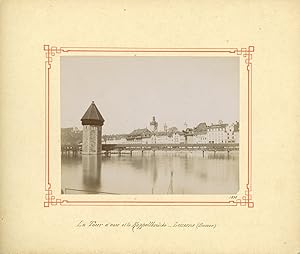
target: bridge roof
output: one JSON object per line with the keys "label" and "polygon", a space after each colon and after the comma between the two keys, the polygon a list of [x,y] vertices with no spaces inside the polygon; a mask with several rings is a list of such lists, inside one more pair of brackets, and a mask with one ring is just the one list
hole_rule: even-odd
{"label": "bridge roof", "polygon": [[91,104],[81,119],[82,123],[82,125],[100,125],[102,126],[104,122],[104,119],[98,109],[94,102],[93,100]]}

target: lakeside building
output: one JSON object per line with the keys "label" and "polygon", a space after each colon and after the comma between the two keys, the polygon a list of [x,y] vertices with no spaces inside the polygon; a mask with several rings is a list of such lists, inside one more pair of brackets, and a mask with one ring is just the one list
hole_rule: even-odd
{"label": "lakeside building", "polygon": [[146,128],[142,128],[144,129],[137,129],[133,131],[126,137],[127,141],[127,143],[129,143],[136,144],[134,143],[141,144],[150,144],[153,133],[149,130]]}
{"label": "lakeside building", "polygon": [[176,127],[173,127],[165,131],[158,132],[152,136],[152,144],[176,144],[185,143],[184,133],[179,131],[178,131]]}
{"label": "lakeside building", "polygon": [[185,143],[190,144],[204,144],[208,143],[207,141],[207,137],[208,127],[206,124],[206,123],[201,122],[203,123],[199,123],[195,128],[187,128],[184,132],[185,139]]}
{"label": "lakeside building", "polygon": [[114,134],[110,135],[103,135],[103,140],[103,144],[125,144],[127,143],[127,139],[126,139],[128,135],[126,134]]}
{"label": "lakeside building", "polygon": [[[193,128],[186,128],[186,130],[178,131],[176,127],[167,128],[163,131],[157,131],[155,132],[151,131],[147,128],[137,129],[128,134],[122,134],[102,135],[102,144],[211,144],[234,143],[239,143],[239,122],[228,124],[221,123],[208,125],[202,122]],[[82,145],[83,131],[71,128],[62,128],[61,133],[62,145]]]}
{"label": "lakeside building", "polygon": [[168,133],[167,131],[162,131],[155,133],[153,136],[152,140],[153,144],[167,144],[172,143],[172,133]]}
{"label": "lakeside building", "polygon": [[239,122],[236,122],[234,125],[234,131],[233,129],[234,135],[234,143],[239,143]]}
{"label": "lakeside building", "polygon": [[[127,135],[126,140],[128,144],[162,144],[185,143],[184,133],[179,131],[173,127],[173,129],[169,129],[166,131],[160,131],[152,132],[148,129],[147,128],[141,129],[137,129],[133,131],[129,134]],[[112,141],[116,141],[118,140],[114,140]]]}
{"label": "lakeside building", "polygon": [[194,132],[194,143],[201,144],[206,144],[207,142],[207,133],[208,127],[205,122],[203,123],[199,123],[197,127],[195,127]]}
{"label": "lakeside building", "polygon": [[185,137],[183,132],[181,131],[176,131],[175,133],[174,131],[173,138],[173,142],[171,143],[178,144],[184,144],[185,142]]}
{"label": "lakeside building", "polygon": [[206,123],[200,123],[194,128],[188,128],[184,131],[185,139],[186,144],[211,144],[234,143],[239,143],[239,121],[231,124],[226,124],[221,121],[217,124],[212,124],[208,127]]}
{"label": "lakeside building", "polygon": [[227,143],[227,131],[226,133],[227,124],[225,124],[221,122],[217,123],[219,124],[212,124],[212,125],[208,127],[207,134],[207,143]]}
{"label": "lakeside building", "polygon": [[204,122],[200,122],[196,127],[192,128],[186,128],[186,130],[180,131],[175,127],[168,128],[165,123],[163,131],[158,131],[158,123],[153,116],[149,129],[147,127],[133,130],[130,134],[104,135],[103,138],[103,143],[106,144],[211,144],[234,143],[239,143],[239,122],[228,124],[221,121],[215,124],[208,125]]}

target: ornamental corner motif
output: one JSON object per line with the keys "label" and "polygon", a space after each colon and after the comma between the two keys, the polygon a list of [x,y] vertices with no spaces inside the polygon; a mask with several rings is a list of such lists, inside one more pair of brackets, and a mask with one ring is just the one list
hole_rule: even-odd
{"label": "ornamental corner motif", "polygon": [[48,45],[44,45],[43,48],[45,52],[46,62],[46,63],[48,67],[48,69],[51,69],[51,63],[53,62],[53,58],[54,58],[56,54],[60,54],[63,51],[61,47],[52,46]]}
{"label": "ornamental corner motif", "polygon": [[48,183],[48,189],[46,191],[45,197],[46,201],[44,203],[44,207],[50,207],[50,205],[54,206],[59,204],[62,205],[62,203],[66,201],[67,200],[58,199],[57,200],[53,194],[53,191],[51,189],[51,185],[52,184]]}
{"label": "ornamental corner motif", "polygon": [[255,49],[255,47],[253,46],[248,46],[248,48],[245,48],[235,49],[234,52],[235,53],[240,56],[243,56],[245,58],[245,62],[247,66],[247,70],[249,71],[252,67],[253,53]]}

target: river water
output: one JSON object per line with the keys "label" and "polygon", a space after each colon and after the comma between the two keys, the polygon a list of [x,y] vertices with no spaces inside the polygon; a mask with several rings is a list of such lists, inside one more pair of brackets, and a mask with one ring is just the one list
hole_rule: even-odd
{"label": "river water", "polygon": [[227,152],[217,152],[215,156],[213,152],[206,152],[204,158],[201,152],[169,152],[144,152],[143,156],[139,151],[135,153],[131,156],[127,154],[121,156],[115,155],[108,157],[103,156],[79,155],[75,156],[71,155],[62,155],[61,160],[62,169],[61,174],[62,192],[65,194],[169,194],[233,194],[238,192],[239,186],[239,156],[238,152],[231,152],[228,157]]}

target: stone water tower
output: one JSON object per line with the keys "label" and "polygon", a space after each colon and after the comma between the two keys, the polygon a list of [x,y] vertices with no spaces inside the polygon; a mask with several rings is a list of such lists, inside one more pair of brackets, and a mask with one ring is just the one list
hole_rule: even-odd
{"label": "stone water tower", "polygon": [[89,107],[81,119],[81,120],[83,127],[83,132],[82,153],[84,155],[96,155],[101,154],[102,148],[102,127],[104,123],[104,120],[101,114],[95,104],[93,100],[91,104]]}

